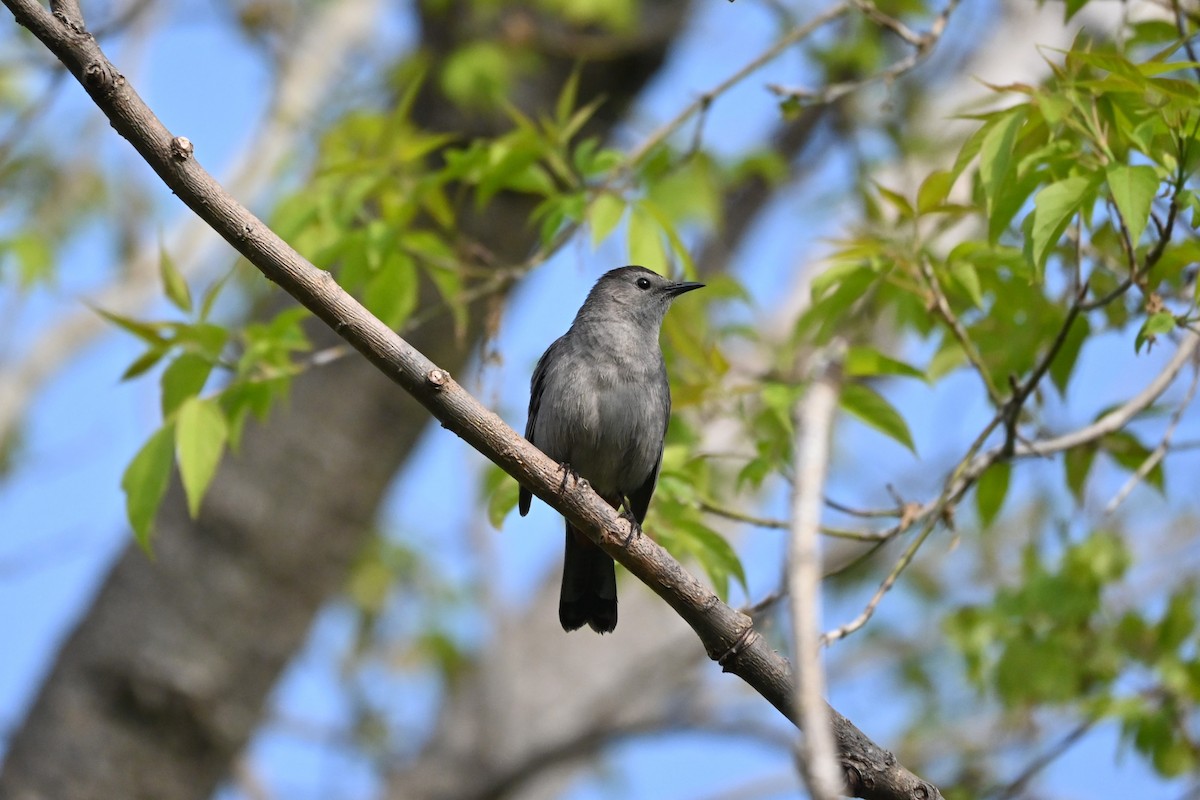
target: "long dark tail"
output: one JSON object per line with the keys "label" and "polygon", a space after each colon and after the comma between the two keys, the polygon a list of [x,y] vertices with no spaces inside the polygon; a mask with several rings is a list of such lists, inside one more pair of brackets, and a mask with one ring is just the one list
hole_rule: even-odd
{"label": "long dark tail", "polygon": [[568,523],[566,527],[566,541],[559,609],[560,622],[565,631],[572,631],[586,624],[599,633],[613,632],[617,622],[617,600],[615,562],[606,553],[583,534]]}

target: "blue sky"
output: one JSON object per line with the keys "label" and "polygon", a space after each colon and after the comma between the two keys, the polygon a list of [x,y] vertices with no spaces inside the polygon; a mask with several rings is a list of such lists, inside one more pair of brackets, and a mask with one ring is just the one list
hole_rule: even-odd
{"label": "blue sky", "polygon": [[[117,378],[139,351],[136,341],[111,333],[83,352],[38,397],[30,412],[17,470],[0,485],[0,629],[9,645],[0,665],[0,730],[16,727],[62,640],[83,611],[112,561],[129,542],[118,481],[126,463],[159,420],[154,382],[118,383]],[[172,130],[193,140],[199,160],[219,176],[257,120],[270,75],[249,47],[203,7],[184,6],[147,41],[106,45],[143,96]],[[610,774],[581,779],[570,798],[706,798],[761,779],[765,797],[794,796],[796,783],[789,755],[756,745],[690,734],[627,742],[613,749]],[[612,239],[596,252],[573,245],[522,284],[505,316],[498,343],[505,363],[468,376],[466,383],[519,430],[523,424],[528,372],[543,348],[564,330],[595,275],[625,260],[621,245]],[[928,491],[927,466],[946,460],[939,448],[974,432],[989,412],[981,403],[963,405],[972,377],[962,374],[931,390],[918,384],[897,387],[893,399],[906,410],[922,460],[860,425],[845,423],[837,441],[833,488],[851,499],[880,499],[883,485],[899,474],[922,473],[901,490]],[[694,95],[714,84],[772,39],[770,19],[758,5],[717,3],[703,8],[684,45],[643,99],[620,140],[634,142]],[[442,542],[455,542],[477,514],[477,489],[452,478],[481,468],[482,458],[435,425],[391,493],[383,523],[387,529]],[[378,778],[362,759],[335,746],[271,729],[256,738],[250,751],[261,774],[282,798],[371,797]],[[351,718],[340,688],[339,658],[349,644],[351,616],[335,603],[321,614],[310,638],[276,691],[274,704],[281,714],[335,730]],[[1094,734],[1052,768],[1046,784],[1057,798],[1133,797],[1174,799],[1183,785],[1157,780],[1132,753],[1118,758],[1114,732],[1109,727]],[[774,208],[739,259],[745,281],[767,311],[791,265],[816,260],[828,232],[795,222],[824,198],[787,195]],[[12,356],[108,275],[112,265],[101,260],[106,229],[100,225],[69,248],[59,285],[24,300],[19,324],[0,327],[0,357]],[[560,556],[558,517],[541,505],[528,520],[510,519],[495,544],[503,599],[520,603]],[[796,57],[786,57],[714,106],[707,125],[708,140],[730,154],[760,139],[775,120],[774,102],[761,86],[772,81],[796,83]],[[1160,356],[1129,359],[1130,341],[1111,336],[1086,353],[1074,384],[1084,398],[1061,422],[1079,421],[1121,398],[1154,370]],[[893,680],[881,662],[832,686],[831,702],[885,745],[903,710],[880,708],[879,698]],[[84,144],[115,170],[148,171],[91,107],[81,89],[68,81],[60,91],[53,113],[93,118],[92,138]],[[742,540],[753,595],[773,589],[781,547],[777,533],[750,530]],[[436,696],[427,680],[378,677],[379,690],[399,693],[398,709],[418,725],[433,710]],[[1013,496],[1029,497],[1058,474],[1054,465],[1032,465],[1016,471]],[[144,231],[169,228],[185,210],[162,188]],[[945,537],[931,541],[922,556],[954,568],[957,555]],[[856,595],[827,604],[827,618],[835,625],[853,614],[864,599]],[[1158,498],[1139,489],[1128,506],[1153,521]],[[1172,508],[1197,510],[1197,500],[1176,477]],[[435,497],[449,513],[417,517],[415,498]],[[975,30],[993,4],[981,4],[955,23]],[[1111,496],[1124,477],[1110,474],[1096,480],[1096,496]],[[904,599],[896,596],[881,619],[903,624]],[[779,492],[766,500],[765,513],[784,514],[787,496]],[[397,42],[409,34],[401,16],[387,24]],[[833,162],[821,168],[824,180],[845,179]],[[1171,474],[1186,475],[1200,465],[1190,456]],[[737,58],[713,58],[714,41]],[[440,553],[440,567],[453,569],[452,551]],[[0,307],[9,308],[8,288],[0,288]],[[1194,419],[1180,438],[1198,436]]]}

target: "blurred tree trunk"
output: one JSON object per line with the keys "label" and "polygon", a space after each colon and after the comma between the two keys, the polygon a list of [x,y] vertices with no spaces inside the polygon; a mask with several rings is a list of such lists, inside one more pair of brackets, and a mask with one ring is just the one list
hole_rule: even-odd
{"label": "blurred tree trunk", "polygon": [[[247,429],[241,454],[224,460],[197,521],[189,520],[181,488],[172,486],[158,521],[154,560],[130,546],[119,560],[89,611],[69,638],[21,729],[13,735],[0,778],[0,797],[22,800],[209,798],[255,730],[268,693],[308,633],[314,614],[342,585],[347,566],[363,544],[385,489],[429,420],[421,408],[364,361],[350,357],[310,371],[295,382],[290,401],[276,410],[268,424]],[[602,94],[608,99],[593,122],[593,133],[604,134],[657,69],[685,19],[686,4],[650,2],[640,23],[625,37],[614,36],[591,51],[606,54],[584,70],[581,100]],[[513,95],[526,112],[551,108],[574,62],[571,47],[558,48],[569,28],[514,9],[509,25],[487,26],[498,37],[520,31],[542,54],[542,68]],[[466,221],[464,234],[507,262],[520,260],[533,244],[534,229],[527,223],[531,205],[523,199],[499,196],[486,211]],[[428,323],[410,337],[412,343],[452,373],[460,371],[482,330],[482,314],[475,307],[466,339],[457,341],[447,314]],[[468,3],[452,3],[423,19],[423,48],[435,62],[481,28]],[[452,105],[429,88],[412,111],[415,122],[436,130],[478,132],[479,120],[461,118]]]}

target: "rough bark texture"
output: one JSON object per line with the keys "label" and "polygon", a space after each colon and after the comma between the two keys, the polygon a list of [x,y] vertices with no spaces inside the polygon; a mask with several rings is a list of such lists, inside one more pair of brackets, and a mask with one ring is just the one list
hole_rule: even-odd
{"label": "rough bark texture", "polygon": [[[155,561],[131,547],[118,561],[95,602],[69,639],[21,729],[13,736],[0,777],[0,797],[16,800],[69,800],[125,798],[202,798],[210,796],[256,727],[266,697],[286,663],[305,638],[317,608],[341,587],[347,566],[364,541],[384,490],[430,418],[412,399],[363,360],[354,357],[312,371],[296,381],[290,402],[265,426],[248,429],[241,457],[224,460],[197,521],[188,520],[181,491],[173,487],[158,522]],[[618,48],[619,60],[588,69],[586,87],[611,99],[594,124],[601,134],[657,68],[682,21],[686,4],[654,4],[656,18]],[[533,242],[527,201],[498,197],[487,217],[470,220],[468,234],[504,259],[519,259]],[[465,363],[468,348],[458,345],[445,316],[420,328],[411,341],[445,368],[456,371]],[[424,45],[434,59],[443,57],[457,42],[474,33],[472,16],[464,6],[426,21]],[[548,59],[536,82],[520,88],[518,100],[526,110],[551,107],[571,65],[565,55]],[[414,109],[414,119],[435,129],[470,130],[479,123],[460,119],[445,100],[429,92]]]}

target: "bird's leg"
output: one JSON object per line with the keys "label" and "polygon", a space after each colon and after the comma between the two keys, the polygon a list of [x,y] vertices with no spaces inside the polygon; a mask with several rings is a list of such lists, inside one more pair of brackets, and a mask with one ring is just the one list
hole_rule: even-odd
{"label": "bird's leg", "polygon": [[563,494],[566,489],[568,478],[573,479],[576,485],[587,485],[586,480],[582,478],[572,465],[565,461],[559,463],[559,469],[562,475],[559,487],[559,493]]}
{"label": "bird's leg", "polygon": [[623,546],[627,547],[633,539],[642,535],[643,531],[640,523],[634,514],[628,497],[622,497],[622,509],[620,513],[620,517],[628,521],[631,527],[629,533],[623,542]]}

